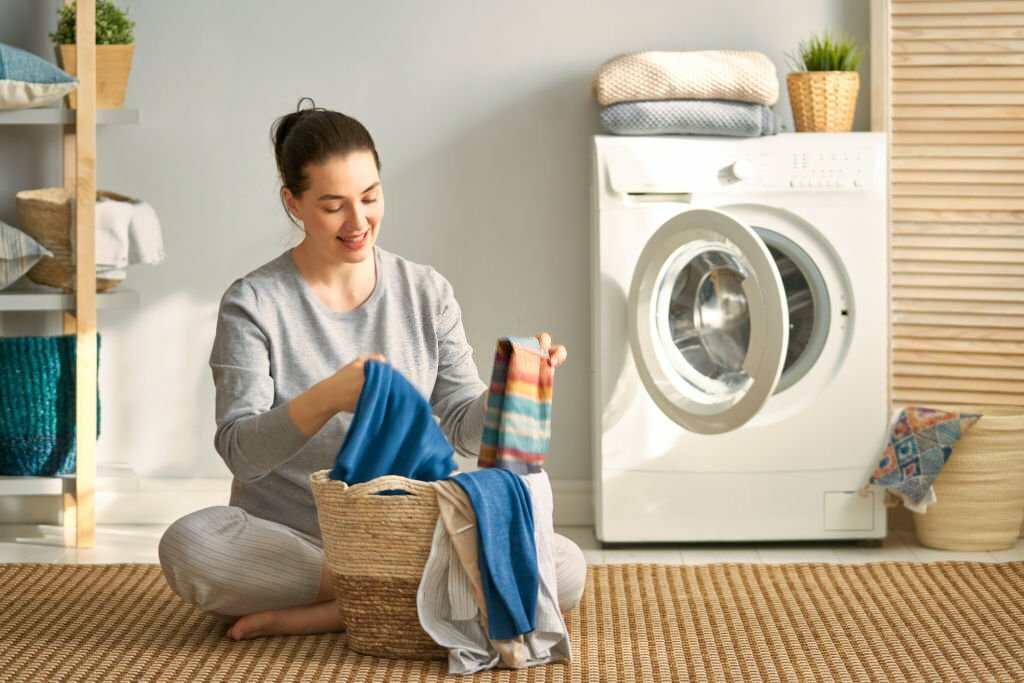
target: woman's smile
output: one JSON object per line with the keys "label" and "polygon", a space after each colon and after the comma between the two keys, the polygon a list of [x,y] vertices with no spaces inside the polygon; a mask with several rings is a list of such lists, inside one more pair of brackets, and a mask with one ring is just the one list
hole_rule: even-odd
{"label": "woman's smile", "polygon": [[346,247],[353,250],[361,249],[366,244],[370,229],[349,237],[338,236],[337,239]]}

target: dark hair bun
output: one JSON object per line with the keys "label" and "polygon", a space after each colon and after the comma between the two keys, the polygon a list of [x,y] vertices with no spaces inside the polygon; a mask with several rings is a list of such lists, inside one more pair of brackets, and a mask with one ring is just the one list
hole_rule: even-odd
{"label": "dark hair bun", "polygon": [[[342,113],[317,107],[311,98],[305,97],[299,100],[296,111],[278,118],[270,129],[277,167],[283,185],[297,198],[308,189],[309,181],[306,169],[310,163],[323,163],[333,157],[344,157],[353,152],[366,151],[372,152],[378,171],[382,166],[373,140],[366,128],[357,120]],[[309,103],[308,107],[302,107],[305,102]]]}

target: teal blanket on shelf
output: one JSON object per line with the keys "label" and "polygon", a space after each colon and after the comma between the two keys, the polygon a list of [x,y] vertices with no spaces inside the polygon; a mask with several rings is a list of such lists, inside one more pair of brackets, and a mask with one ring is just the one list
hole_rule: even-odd
{"label": "teal blanket on shelf", "polygon": [[[17,476],[49,476],[74,473],[76,464],[75,439],[75,375],[76,337],[72,335],[43,337],[0,337],[0,475]],[[99,432],[99,393],[97,389],[97,436]]]}

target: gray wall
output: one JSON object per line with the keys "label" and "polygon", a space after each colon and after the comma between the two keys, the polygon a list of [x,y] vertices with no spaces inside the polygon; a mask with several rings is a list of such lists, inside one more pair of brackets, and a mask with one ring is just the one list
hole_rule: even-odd
{"label": "gray wall", "polygon": [[[126,462],[145,476],[212,477],[228,475],[213,448],[213,391],[207,364],[219,297],[230,282],[296,243],[298,236],[280,208],[268,130],[275,117],[292,110],[302,95],[355,116],[368,126],[379,144],[388,207],[379,242],[387,249],[434,266],[454,284],[481,376],[488,377],[496,337],[547,330],[570,349],[570,361],[559,371],[549,469],[554,478],[581,479],[590,477],[588,251],[589,136],[599,132],[598,107],[589,94],[590,78],[604,60],[626,51],[728,49],[764,51],[775,63],[782,83],[777,112],[793,128],[785,88],[786,58],[803,36],[827,28],[869,44],[868,0],[670,2],[654,0],[603,2],[521,0],[517,2],[339,2],[335,0],[224,2],[125,2],[137,23],[136,50],[126,105],[141,110],[141,125],[101,127],[98,137],[98,186],[146,199],[161,216],[168,259],[160,266],[133,266],[125,285],[142,292],[141,309],[101,313],[103,424],[99,461]],[[60,138],[57,128],[1,126],[0,139],[0,219],[16,224],[15,191],[60,184]],[[59,0],[0,0],[0,41],[53,58],[49,40]],[[2,334],[58,334],[57,314],[2,314]],[[865,59],[855,130],[868,129],[869,64]]]}

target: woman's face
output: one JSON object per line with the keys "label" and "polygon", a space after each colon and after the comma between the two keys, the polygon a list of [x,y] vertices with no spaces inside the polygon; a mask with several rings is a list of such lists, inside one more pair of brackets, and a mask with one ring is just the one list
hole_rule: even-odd
{"label": "woman's face", "polygon": [[303,222],[307,240],[322,255],[332,260],[348,263],[361,262],[372,254],[384,208],[380,179],[373,155],[370,151],[359,151],[340,157],[333,157],[321,164],[309,164],[305,170],[311,186],[299,197],[295,197],[287,188],[283,189],[287,206],[294,216]]}

